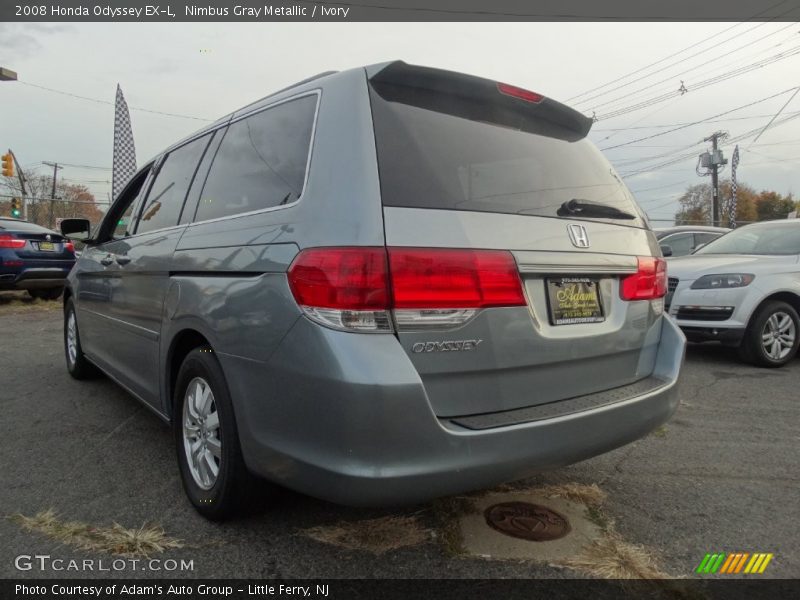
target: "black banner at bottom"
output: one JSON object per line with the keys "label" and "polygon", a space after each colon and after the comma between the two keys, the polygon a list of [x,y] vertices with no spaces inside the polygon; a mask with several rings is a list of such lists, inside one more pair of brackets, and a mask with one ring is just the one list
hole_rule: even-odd
{"label": "black banner at bottom", "polygon": [[65,600],[95,598],[106,600],[167,600],[224,598],[234,600],[302,599],[323,600],[377,599],[384,600],[423,598],[470,600],[474,599],[533,600],[537,598],[557,599],[586,598],[593,600],[624,598],[727,599],[750,598],[790,598],[800,596],[800,580],[762,579],[714,579],[648,580],[589,580],[567,579],[535,580],[472,580],[458,579],[436,580],[257,580],[101,580],[75,579],[47,580],[1,580],[0,585],[0,599]]}

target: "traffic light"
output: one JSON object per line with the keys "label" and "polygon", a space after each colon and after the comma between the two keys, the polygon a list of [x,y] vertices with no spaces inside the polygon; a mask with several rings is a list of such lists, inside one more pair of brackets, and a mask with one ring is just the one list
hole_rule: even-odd
{"label": "traffic light", "polygon": [[13,177],[14,175],[14,164],[13,157],[10,151],[0,157],[2,164],[2,176]]}
{"label": "traffic light", "polygon": [[22,214],[22,202],[20,198],[14,197],[11,201],[11,216],[15,218],[20,218]]}

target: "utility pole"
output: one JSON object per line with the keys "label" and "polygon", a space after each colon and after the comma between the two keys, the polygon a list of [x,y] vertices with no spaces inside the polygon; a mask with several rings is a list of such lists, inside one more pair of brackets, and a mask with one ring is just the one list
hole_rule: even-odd
{"label": "utility pole", "polygon": [[48,226],[52,229],[54,226],[54,204],[56,196],[56,185],[57,171],[63,167],[59,166],[58,163],[46,162],[41,163],[47,166],[52,166],[54,170],[50,203],[49,210]]}
{"label": "utility pole", "polygon": [[719,186],[718,179],[719,167],[723,166],[728,163],[718,148],[718,140],[723,139],[728,136],[727,132],[718,131],[703,140],[707,142],[712,141],[712,153],[705,152],[700,158],[700,164],[702,167],[709,168],[712,179],[712,225],[718,227],[720,222]]}

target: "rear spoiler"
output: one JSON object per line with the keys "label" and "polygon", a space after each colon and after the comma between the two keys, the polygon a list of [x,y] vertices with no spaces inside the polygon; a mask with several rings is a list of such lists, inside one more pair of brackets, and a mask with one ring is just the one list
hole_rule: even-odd
{"label": "rear spoiler", "polygon": [[367,76],[374,91],[385,100],[403,103],[472,120],[487,122],[528,132],[573,141],[586,137],[593,123],[592,119],[561,103],[536,93],[486,79],[455,72],[408,64],[401,60],[367,68]]}

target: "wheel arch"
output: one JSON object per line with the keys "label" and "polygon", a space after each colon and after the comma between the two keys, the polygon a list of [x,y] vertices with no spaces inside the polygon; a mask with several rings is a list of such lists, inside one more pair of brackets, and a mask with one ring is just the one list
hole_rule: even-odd
{"label": "wheel arch", "polygon": [[165,363],[166,370],[165,377],[165,405],[166,413],[171,421],[174,417],[173,396],[179,370],[186,356],[193,350],[199,347],[206,346],[213,347],[208,338],[195,328],[185,328],[175,334],[170,343]]}
{"label": "wheel arch", "polygon": [[800,315],[800,296],[797,292],[786,290],[782,290],[773,292],[761,299],[755,306],[748,318],[748,328],[754,317],[767,302],[774,301],[781,301],[785,302],[794,308],[796,312]]}

